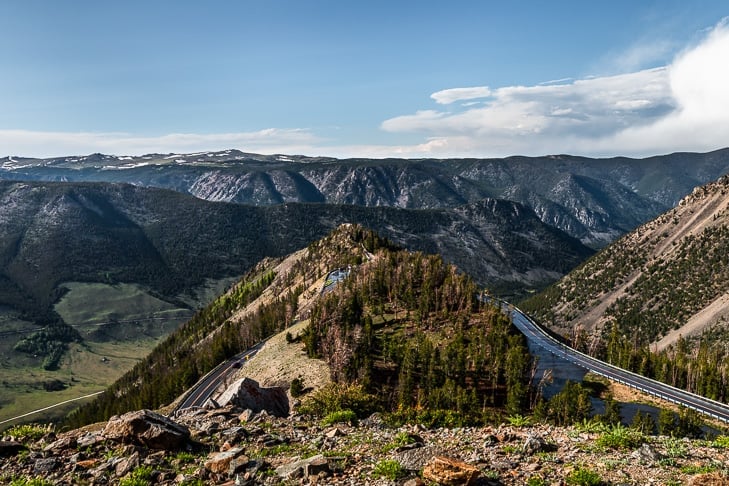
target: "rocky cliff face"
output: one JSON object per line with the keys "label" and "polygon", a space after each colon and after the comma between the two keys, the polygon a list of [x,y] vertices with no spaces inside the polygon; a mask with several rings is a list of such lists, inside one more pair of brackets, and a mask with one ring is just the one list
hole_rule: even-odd
{"label": "rocky cliff face", "polygon": [[380,160],[360,159],[341,160],[295,156],[264,156],[234,151],[193,154],[148,155],[140,157],[120,157],[97,154],[90,156],[38,160],[7,157],[0,160],[0,179],[127,182],[137,185],[166,188],[192,194],[202,199],[260,205],[269,205],[290,202],[319,202],[407,208],[452,208],[487,198],[509,199],[532,208],[544,222],[561,229],[594,247],[601,247],[671,207],[694,188],[729,172],[729,149],[703,154],[674,154],[637,160],[624,158],[594,159],[564,155],[532,158],[421,160],[391,159]]}

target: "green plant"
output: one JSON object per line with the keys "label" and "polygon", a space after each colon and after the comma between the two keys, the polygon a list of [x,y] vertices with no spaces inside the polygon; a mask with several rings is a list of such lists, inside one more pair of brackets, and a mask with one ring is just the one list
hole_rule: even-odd
{"label": "green plant", "polygon": [[686,465],[681,467],[680,469],[682,473],[690,475],[710,473],[718,470],[720,468],[715,464],[710,464],[696,465],[692,464],[690,465]]}
{"label": "green plant", "polygon": [[178,461],[181,464],[186,464],[191,463],[196,460],[196,456],[195,455],[189,452],[184,451],[180,451],[175,455],[174,459]]}
{"label": "green plant", "polygon": [[302,379],[298,377],[292,380],[290,384],[290,393],[292,397],[296,398],[304,394],[304,387]]}
{"label": "green plant", "polygon": [[547,486],[549,483],[543,478],[539,476],[532,476],[527,479],[526,486]]}
{"label": "green plant", "polygon": [[40,477],[30,478],[21,477],[12,479],[9,484],[11,486],[53,486],[54,483],[48,480],[44,479]]}
{"label": "green plant", "polygon": [[667,437],[663,442],[664,446],[666,450],[666,456],[670,458],[685,458],[688,454],[688,450],[686,442],[680,439],[672,437]]}
{"label": "green plant", "polygon": [[711,443],[711,447],[723,449],[729,449],[729,436],[723,435],[718,435]]}
{"label": "green plant", "polygon": [[342,410],[336,411],[330,413],[323,418],[321,422],[322,426],[327,426],[332,425],[338,423],[348,423],[352,425],[356,425],[357,421],[357,416],[354,411],[350,410]]}
{"label": "green plant", "polygon": [[405,471],[399,461],[388,459],[378,461],[373,470],[373,475],[377,477],[383,477],[394,481],[405,475]]}
{"label": "green plant", "polygon": [[6,434],[20,441],[34,441],[39,439],[53,430],[53,426],[49,424],[48,425],[36,424],[24,424],[15,426],[7,430]]}
{"label": "green plant", "polygon": [[603,483],[599,474],[589,469],[579,466],[568,474],[565,478],[565,484],[572,486],[598,486]]}
{"label": "green plant", "polygon": [[359,417],[365,417],[378,410],[378,399],[376,396],[366,392],[363,386],[355,384],[343,384],[333,383],[318,390],[307,396],[298,409],[300,413],[317,417],[323,417],[333,412],[345,410],[349,410],[353,412]]}
{"label": "green plant", "polygon": [[493,481],[498,481],[500,478],[499,472],[495,470],[490,470],[486,472],[485,472],[483,476],[487,479]]}
{"label": "green plant", "polygon": [[415,438],[410,434],[406,432],[402,431],[397,433],[393,439],[393,441],[382,448],[382,452],[385,453],[398,448],[411,444],[415,442]]}
{"label": "green plant", "polygon": [[181,483],[182,486],[205,486],[205,483],[206,484],[204,480],[199,478],[196,478],[192,479],[186,480]]}
{"label": "green plant", "polygon": [[516,445],[511,444],[507,444],[502,446],[502,451],[507,454],[512,454],[516,453],[519,449]]}
{"label": "green plant", "polygon": [[576,429],[580,432],[589,433],[600,433],[609,430],[609,426],[602,422],[598,420],[583,418],[583,421],[578,422],[574,425]]}
{"label": "green plant", "polygon": [[150,466],[139,466],[126,477],[119,482],[119,486],[150,486],[152,483],[152,478],[153,468]]}
{"label": "green plant", "polygon": [[600,447],[604,447],[623,450],[636,448],[645,442],[645,436],[639,430],[631,428],[627,428],[619,424],[612,426],[596,440],[596,445]]}
{"label": "green plant", "polygon": [[523,427],[532,425],[531,418],[527,416],[524,416],[520,414],[515,414],[506,418],[512,426],[519,427]]}

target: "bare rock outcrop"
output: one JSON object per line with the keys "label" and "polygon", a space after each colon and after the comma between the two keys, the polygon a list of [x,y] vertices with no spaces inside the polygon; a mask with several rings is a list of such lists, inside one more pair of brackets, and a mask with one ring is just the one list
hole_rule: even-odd
{"label": "bare rock outcrop", "polygon": [[232,405],[245,409],[249,409],[256,413],[264,410],[270,414],[279,417],[285,417],[289,415],[290,407],[289,400],[285,388],[281,387],[260,387],[259,383],[249,378],[243,378],[238,380],[228,387],[224,393],[216,400],[219,406],[224,407]]}
{"label": "bare rock outcrop", "polygon": [[190,436],[190,432],[188,428],[160,414],[145,409],[140,411],[130,412],[120,416],[114,416],[108,422],[102,433],[104,437],[124,443],[129,443],[142,445],[152,449],[159,449],[172,450],[181,448],[186,444]]}

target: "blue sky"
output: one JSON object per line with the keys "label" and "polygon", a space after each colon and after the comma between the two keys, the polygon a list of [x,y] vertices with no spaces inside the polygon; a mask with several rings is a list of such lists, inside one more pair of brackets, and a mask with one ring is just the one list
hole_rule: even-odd
{"label": "blue sky", "polygon": [[625,155],[640,156],[678,151],[707,151],[729,145],[729,8],[724,1],[426,1],[161,1],[76,1],[4,0],[0,5],[0,67],[0,155],[49,156],[101,152],[121,155],[236,149],[252,152],[361,157],[478,157],[564,153],[598,156]]}

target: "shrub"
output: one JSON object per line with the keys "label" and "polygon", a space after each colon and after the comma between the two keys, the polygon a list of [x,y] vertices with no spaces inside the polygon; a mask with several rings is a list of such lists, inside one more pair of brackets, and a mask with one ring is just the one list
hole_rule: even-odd
{"label": "shrub", "polygon": [[631,428],[627,428],[619,424],[611,427],[597,439],[596,444],[601,447],[605,447],[623,450],[636,448],[645,442],[645,436],[639,430]]}
{"label": "shrub", "polygon": [[719,435],[721,436],[718,436],[712,441],[711,446],[715,448],[725,449],[729,449],[729,436],[723,435]]}
{"label": "shrub", "polygon": [[578,467],[565,477],[566,484],[572,486],[598,486],[604,483],[598,473],[583,467]]}
{"label": "shrub", "polygon": [[520,414],[512,415],[507,418],[511,426],[520,427],[531,426],[531,420],[528,416],[524,416]]}
{"label": "shrub", "polygon": [[325,426],[331,425],[337,423],[348,423],[352,425],[356,425],[357,421],[357,417],[355,413],[351,410],[342,410],[330,413],[322,419],[322,425]]}
{"label": "shrub", "polygon": [[140,466],[133,471],[128,476],[124,478],[119,482],[119,486],[148,486],[152,484],[152,478],[153,468],[150,466]]}
{"label": "shrub", "polygon": [[432,409],[416,409],[411,407],[400,409],[386,415],[386,422],[392,426],[400,426],[404,424],[419,424],[429,428],[443,427],[450,428],[472,425],[480,421],[454,410]]}
{"label": "shrub", "polygon": [[527,479],[526,486],[548,486],[549,483],[546,480],[539,476],[532,476]]}
{"label": "shrub", "polygon": [[357,417],[365,417],[378,410],[378,400],[376,396],[366,392],[362,386],[357,384],[341,384],[333,383],[310,394],[303,402],[299,408],[299,412],[316,417],[324,417],[333,412],[348,410],[354,412]]}
{"label": "shrub", "polygon": [[296,398],[300,396],[304,393],[304,388],[303,381],[297,377],[292,380],[290,384],[290,393],[292,397]]}
{"label": "shrub", "polygon": [[15,426],[6,431],[6,434],[20,441],[34,441],[39,439],[53,430],[52,425],[30,424],[24,424]]}
{"label": "shrub", "polygon": [[373,470],[373,474],[377,477],[383,477],[394,481],[405,475],[405,471],[399,461],[388,459],[378,461]]}

